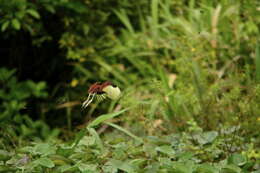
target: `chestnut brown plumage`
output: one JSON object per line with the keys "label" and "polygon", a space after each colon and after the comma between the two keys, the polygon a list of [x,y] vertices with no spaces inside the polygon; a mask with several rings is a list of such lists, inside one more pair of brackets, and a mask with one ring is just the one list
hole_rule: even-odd
{"label": "chestnut brown plumage", "polygon": [[88,88],[88,93],[91,94],[95,94],[93,93],[100,94],[104,94],[104,91],[102,91],[106,86],[111,85],[112,85],[112,83],[108,81],[107,81],[103,83],[97,82],[91,85],[89,89]]}

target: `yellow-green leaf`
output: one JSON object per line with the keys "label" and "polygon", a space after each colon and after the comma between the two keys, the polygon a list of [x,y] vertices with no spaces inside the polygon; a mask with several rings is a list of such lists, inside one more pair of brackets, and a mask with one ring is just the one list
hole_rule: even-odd
{"label": "yellow-green leaf", "polygon": [[20,22],[16,19],[12,19],[11,23],[14,29],[19,30],[20,30],[21,26]]}
{"label": "yellow-green leaf", "polygon": [[1,29],[1,31],[5,31],[7,27],[8,27],[10,22],[9,21],[5,21],[2,26]]}
{"label": "yellow-green leaf", "polygon": [[52,160],[49,159],[49,158],[43,157],[45,158],[40,158],[34,162],[37,163],[39,165],[43,166],[44,167],[51,168],[55,166],[55,165]]}
{"label": "yellow-green leaf", "polygon": [[33,9],[28,9],[27,12],[29,14],[33,17],[37,19],[41,18],[40,17],[39,13],[35,10]]}

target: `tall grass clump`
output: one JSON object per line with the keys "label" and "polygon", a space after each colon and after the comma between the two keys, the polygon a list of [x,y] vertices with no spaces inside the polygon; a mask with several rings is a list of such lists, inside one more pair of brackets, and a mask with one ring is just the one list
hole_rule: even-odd
{"label": "tall grass clump", "polygon": [[[111,40],[112,47],[102,51],[94,61],[102,70],[107,72],[124,88],[125,96],[119,101],[119,106],[127,107],[140,101],[140,106],[134,111],[130,111],[126,117],[128,125],[136,125],[136,120],[143,125],[153,123],[161,119],[170,130],[185,130],[193,120],[198,126],[206,130],[220,130],[232,125],[243,134],[247,134],[259,126],[257,119],[259,112],[256,95],[259,91],[253,75],[258,73],[258,69],[255,73],[255,60],[255,49],[257,41],[256,37],[259,33],[259,20],[252,16],[257,13],[253,2],[243,2],[225,1],[210,3],[202,3],[190,1],[188,6],[180,8],[181,4],[166,0],[162,1],[152,0],[148,12],[138,8],[138,16],[134,20],[125,9],[114,10],[114,13],[125,27],[119,30],[119,36],[112,31],[107,35]],[[249,126],[250,122],[254,122],[255,126]],[[109,76],[105,76],[100,79],[108,79]]]}

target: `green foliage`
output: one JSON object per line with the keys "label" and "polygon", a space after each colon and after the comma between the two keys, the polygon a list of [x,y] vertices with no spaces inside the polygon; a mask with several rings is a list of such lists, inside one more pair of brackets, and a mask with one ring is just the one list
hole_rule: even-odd
{"label": "green foliage", "polygon": [[11,141],[15,143],[16,139],[10,139],[15,138],[19,136],[22,137],[30,137],[37,134],[38,137],[46,138],[52,133],[51,135],[57,135],[57,131],[51,132],[48,126],[41,121],[33,121],[29,118],[28,114],[22,112],[27,112],[31,107],[32,103],[28,104],[28,100],[31,98],[46,98],[49,94],[45,91],[46,87],[45,82],[40,82],[36,83],[30,80],[19,82],[14,75],[16,70],[9,70],[5,68],[0,68],[0,82],[1,86],[3,86],[0,90],[0,97],[1,101],[0,110],[0,115],[1,135],[5,141]]}
{"label": "green foliage", "polygon": [[[139,12],[139,23],[131,23],[131,17],[125,9],[115,10],[117,16],[124,26],[119,37],[113,32],[109,32],[113,47],[88,55],[96,57],[94,61],[103,69],[94,76],[100,75],[100,79],[110,79],[104,72],[110,73],[116,81],[120,81],[121,85],[126,91],[127,99],[122,99],[120,104],[127,105],[146,99],[149,103],[143,108],[145,113],[144,117],[151,117],[150,110],[156,110],[156,118],[173,121],[176,130],[182,130],[186,121],[194,119],[201,128],[220,130],[223,126],[236,125],[241,124],[245,130],[253,127],[245,122],[255,122],[259,113],[258,99],[252,99],[257,93],[257,86],[254,80],[254,52],[259,32],[256,26],[260,21],[254,17],[258,15],[253,6],[253,2],[236,3],[232,2],[223,2],[216,6],[212,4],[199,5],[191,2],[190,6],[183,9],[177,17],[172,8],[174,2],[168,1],[152,1],[150,13],[143,15]],[[243,22],[241,17],[246,11],[239,11],[240,7],[253,13],[249,21]],[[135,109],[132,113],[139,112],[133,118],[133,123],[135,123],[136,116],[140,117],[140,112]],[[256,29],[239,30],[247,27]],[[248,44],[247,36],[252,38]],[[255,123],[255,127],[259,128],[259,123]],[[118,66],[115,62],[119,62]]]}
{"label": "green foliage", "polygon": [[37,10],[34,4],[25,0],[15,0],[7,1],[1,0],[0,2],[2,7],[0,12],[2,17],[0,21],[2,28],[1,26],[1,31],[3,32],[9,29],[18,30],[22,28],[28,30],[32,35],[33,31],[33,30],[32,26],[35,21],[36,20],[40,19],[40,15]]}
{"label": "green foliage", "polygon": [[[192,137],[187,134],[170,134],[162,137],[156,136],[148,136],[143,139],[144,143],[140,144],[115,131],[111,136],[105,135],[106,142],[102,142],[102,148],[99,140],[94,133],[90,132],[83,137],[75,148],[65,144],[37,143],[10,152],[6,151],[2,151],[5,159],[0,165],[2,170],[11,170],[19,172],[66,172],[107,172],[109,173],[122,171],[130,173],[135,172],[166,172],[201,173],[205,172],[209,173],[226,172],[230,172],[234,173],[259,171],[259,162],[253,162],[246,156],[241,154],[235,153],[229,156],[226,159],[218,158],[216,154],[211,156],[214,161],[211,163],[207,163],[209,160],[204,161],[204,156],[198,154],[204,151],[204,155],[208,155],[221,147],[214,144],[218,141],[209,143],[207,147],[199,147],[200,144],[193,143]],[[209,151],[207,148],[211,148]]]}
{"label": "green foliage", "polygon": [[[46,82],[23,81],[14,77],[15,70],[0,69],[0,81],[3,86],[0,90],[0,99],[4,103],[0,105],[0,119],[1,131],[0,172],[145,172],[207,173],[228,172],[259,172],[260,87],[259,82],[260,57],[259,44],[260,23],[259,2],[255,0],[248,1],[238,0],[197,0],[182,1],[162,0],[108,0],[91,1],[85,0],[74,1],[70,0],[41,0],[35,1],[19,0],[1,1],[0,16],[1,34],[0,41],[15,43],[26,36],[29,50],[43,50],[32,57],[47,67],[42,73]],[[118,100],[92,103],[86,111],[80,110],[80,101],[87,97],[86,89],[93,82],[110,80],[122,89],[122,97]],[[69,140],[76,138],[69,143],[57,140],[43,142],[38,138],[47,139],[57,135],[57,131],[50,129],[45,123],[55,126],[62,126],[62,139]],[[14,61],[5,64],[13,64],[25,47],[12,44],[10,56]],[[73,69],[68,73],[54,73],[56,68],[67,69],[68,65]],[[41,99],[45,103],[33,102],[35,111],[29,112],[32,98]],[[32,62],[25,53],[20,62]],[[18,72],[24,66],[20,64],[16,66]],[[48,81],[49,76],[55,79],[55,83]],[[15,141],[12,146],[7,141]],[[60,75],[63,81],[56,80]],[[35,142],[28,142],[28,138]],[[77,126],[81,129],[78,133]],[[46,91],[47,85],[49,96]]]}

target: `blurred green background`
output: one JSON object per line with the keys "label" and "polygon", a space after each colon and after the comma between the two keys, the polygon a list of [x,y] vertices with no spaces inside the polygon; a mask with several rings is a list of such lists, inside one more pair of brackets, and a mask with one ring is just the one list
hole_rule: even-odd
{"label": "blurred green background", "polygon": [[[83,128],[99,115],[115,112],[125,108],[129,110],[112,121],[141,137],[152,135],[166,135],[174,133],[186,132],[190,134],[205,131],[214,131],[223,136],[227,143],[232,144],[236,143],[235,148],[226,147],[225,152],[245,151],[244,144],[249,144],[254,151],[260,149],[260,47],[259,43],[260,23],[260,2],[256,0],[106,0],[8,0],[0,0],[0,27],[1,31],[0,40],[0,147],[19,147],[36,140],[47,141],[52,139],[69,140],[73,139],[79,130]],[[87,97],[87,90],[90,85],[100,81],[111,81],[122,89],[122,97],[116,101],[106,100],[102,102],[94,102],[85,110],[81,109],[81,104]],[[251,156],[259,160],[260,154]],[[113,129],[105,129],[109,134]]]}

